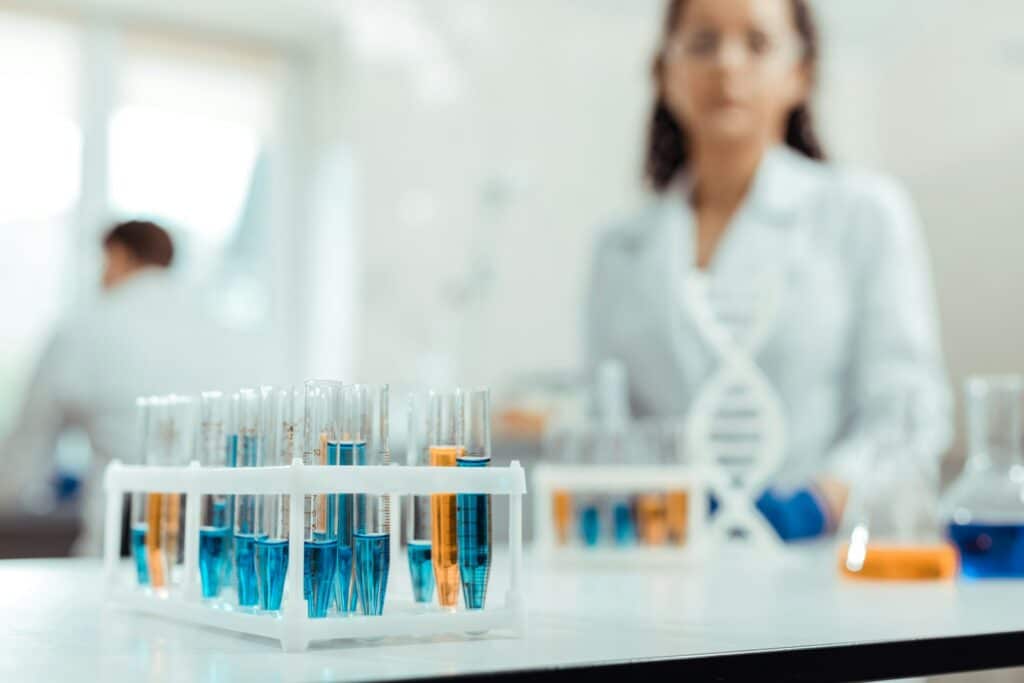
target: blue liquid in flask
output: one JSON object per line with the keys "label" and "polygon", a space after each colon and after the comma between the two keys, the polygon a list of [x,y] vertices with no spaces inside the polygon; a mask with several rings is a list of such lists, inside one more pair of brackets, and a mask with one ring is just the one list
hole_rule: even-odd
{"label": "blue liquid in flask", "polygon": [[631,507],[627,501],[617,501],[613,507],[613,516],[615,539],[617,544],[622,545],[627,545],[633,543],[636,539],[636,530],[633,518]]}
{"label": "blue liquid in flask", "polygon": [[249,533],[236,533],[234,538],[238,601],[239,606],[255,606],[258,602],[258,589],[255,560],[255,544],[257,535]]}
{"label": "blue liquid in flask", "polygon": [[307,615],[312,618],[325,618],[332,601],[336,579],[336,572],[338,556],[338,544],[336,540],[315,540],[304,542],[304,592],[307,602]]}
{"label": "blue liquid in flask", "polygon": [[1003,578],[1024,577],[1024,524],[993,524],[974,523],[970,524],[950,524],[949,529],[949,536],[959,550],[962,572],[965,577],[978,578]]}
{"label": "blue liquid in flask", "polygon": [[[491,529],[490,496],[478,494],[457,494],[458,551],[458,560],[464,603],[467,609],[479,609],[483,608],[487,590],[491,557]],[[458,467],[486,467],[490,458],[469,459],[458,458]]]}
{"label": "blue liquid in flask", "polygon": [[588,504],[581,507],[579,512],[580,526],[580,531],[584,544],[589,547],[597,546],[600,535],[600,517],[598,505]]}
{"label": "blue liquid in flask", "polygon": [[283,594],[288,561],[288,541],[284,539],[269,539],[261,538],[256,541],[256,560],[259,602],[260,608],[267,611],[275,611],[281,608]]}
{"label": "blue liquid in flask", "polygon": [[431,557],[431,542],[414,540],[408,543],[408,559],[414,597],[416,602],[427,603],[432,601],[434,586],[434,576]]}
{"label": "blue liquid in flask", "polygon": [[141,585],[149,585],[148,566],[146,556],[146,539],[147,523],[140,523],[132,526],[131,531],[131,543],[132,551],[136,566],[138,582]]}
{"label": "blue liquid in flask", "polygon": [[390,539],[387,533],[355,533],[355,541],[356,583],[363,615],[379,615],[383,613],[390,563]]}
{"label": "blue liquid in flask", "polygon": [[226,526],[204,526],[200,528],[199,551],[199,566],[203,598],[213,598],[219,595],[221,589],[223,574],[223,565],[227,557],[230,529]]}

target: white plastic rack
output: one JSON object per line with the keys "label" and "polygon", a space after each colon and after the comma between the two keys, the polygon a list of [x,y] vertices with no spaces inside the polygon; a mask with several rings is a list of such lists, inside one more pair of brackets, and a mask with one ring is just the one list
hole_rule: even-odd
{"label": "white plastic rack", "polygon": [[[109,602],[143,612],[203,625],[279,640],[285,651],[304,651],[312,641],[481,632],[498,629],[509,630],[521,636],[526,628],[525,596],[523,591],[522,498],[526,491],[524,470],[516,460],[507,467],[476,468],[383,466],[305,466],[296,458],[290,466],[241,468],[202,468],[196,461],[185,467],[126,466],[115,460],[106,469],[104,486],[107,496],[105,524],[104,562]],[[306,495],[328,493],[375,494],[379,495],[486,494],[509,497],[509,583],[503,606],[445,612],[435,609],[393,607],[389,600],[381,616],[348,615],[309,619],[303,593],[304,500]],[[288,567],[284,601],[279,612],[232,609],[202,600],[198,566],[201,496],[210,494],[285,494],[290,496]],[[124,493],[180,493],[185,495],[184,571],[180,584],[165,590],[154,590],[126,580],[119,556]],[[400,524],[392,524],[392,548],[397,542]]]}
{"label": "white plastic rack", "polygon": [[[685,465],[627,464],[593,465],[549,464],[542,463],[532,467],[532,511],[534,534],[534,548],[540,557],[550,560],[588,562],[596,560],[602,563],[620,561],[630,564],[647,561],[654,563],[683,564],[699,558],[708,546],[707,481],[699,468]],[[560,546],[556,541],[554,525],[553,494],[563,490],[572,496],[614,494],[632,495],[641,493],[679,491],[688,492],[687,535],[683,545],[648,546],[640,545],[626,549],[603,543],[593,547],[584,547],[579,541]],[[574,523],[570,531],[573,538],[578,534]]]}

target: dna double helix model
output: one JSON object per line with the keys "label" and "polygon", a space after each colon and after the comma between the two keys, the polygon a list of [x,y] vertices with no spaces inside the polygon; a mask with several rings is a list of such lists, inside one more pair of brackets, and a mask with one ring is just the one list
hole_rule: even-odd
{"label": "dna double helix model", "polygon": [[685,425],[688,448],[699,457],[707,472],[709,488],[716,498],[719,508],[711,523],[711,535],[725,541],[741,540],[757,545],[775,546],[779,541],[777,534],[756,507],[755,501],[782,460],[786,440],[784,416],[779,396],[754,359],[770,335],[778,315],[782,291],[782,279],[766,275],[751,278],[746,287],[729,289],[694,271],[682,281],[683,299],[702,337],[717,355],[718,366],[693,401]]}

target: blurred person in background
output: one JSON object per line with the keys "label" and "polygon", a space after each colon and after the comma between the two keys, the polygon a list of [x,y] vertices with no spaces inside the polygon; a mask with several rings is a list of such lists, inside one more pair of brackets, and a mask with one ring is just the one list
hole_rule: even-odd
{"label": "blurred person in background", "polygon": [[104,262],[101,296],[74,311],[56,329],[40,357],[13,430],[0,444],[0,484],[8,500],[53,479],[55,443],[63,430],[79,426],[88,436],[92,455],[82,494],[83,526],[74,548],[76,554],[96,555],[101,551],[103,522],[102,471],[113,457],[135,464],[143,458],[135,441],[135,398],[141,395],[198,392],[210,386],[237,386],[243,383],[242,368],[235,368],[232,358],[237,357],[236,341],[204,315],[199,296],[177,281],[170,267],[174,259],[174,245],[167,231],[150,221],[129,221],[114,226],[103,238]]}
{"label": "blurred person in background", "polygon": [[645,210],[609,228],[598,241],[588,295],[585,334],[589,369],[594,370],[604,359],[619,359],[626,367],[631,409],[636,416],[683,416],[722,361],[703,337],[681,291],[695,269],[705,276],[711,288],[755,292],[755,274],[767,269],[782,274],[781,301],[771,334],[753,358],[781,399],[788,443],[773,484],[757,504],[784,540],[815,536],[834,528],[866,448],[882,436],[895,405],[930,417],[915,423],[908,440],[925,445],[936,461],[949,444],[951,400],[938,337],[937,316],[926,248],[908,195],[891,179],[828,164],[814,131],[809,109],[819,49],[818,35],[805,0],[672,0],[668,5],[662,42],[654,61],[656,97],[647,144],[645,176],[657,197]]}

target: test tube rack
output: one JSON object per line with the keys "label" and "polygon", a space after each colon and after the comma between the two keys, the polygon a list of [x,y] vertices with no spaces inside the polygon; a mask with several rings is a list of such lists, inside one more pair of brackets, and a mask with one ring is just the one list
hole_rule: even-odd
{"label": "test tube rack", "polygon": [[[533,547],[539,557],[550,561],[583,563],[596,562],[607,564],[620,560],[625,563],[686,564],[699,558],[707,550],[709,521],[706,502],[709,489],[700,467],[685,465],[635,464],[583,465],[540,463],[531,468],[532,506],[534,534]],[[632,494],[652,492],[665,492],[684,489],[688,494],[687,531],[686,543],[676,546],[634,546],[627,549],[605,545],[584,548],[580,543],[558,544],[555,536],[553,498],[556,491],[563,491],[574,497],[579,495]]]}
{"label": "test tube rack", "polygon": [[[523,587],[522,498],[526,493],[525,471],[516,460],[507,467],[478,468],[386,466],[306,466],[297,458],[288,466],[241,468],[202,468],[196,460],[184,467],[127,466],[114,459],[106,469],[104,483],[106,494],[104,554],[104,573],[109,604],[200,625],[276,639],[285,651],[305,651],[311,642],[337,639],[477,633],[493,630],[510,631],[521,638],[526,628],[525,593]],[[378,616],[351,615],[309,619],[303,593],[304,498],[307,494],[371,494],[396,496],[464,493],[509,496],[508,588],[503,605],[481,609],[444,612],[437,610],[398,610]],[[289,494],[290,498],[288,571],[282,609],[275,613],[226,609],[202,601],[198,565],[201,496],[215,493],[233,495]],[[185,495],[184,571],[180,585],[164,591],[125,585],[126,564],[119,559],[124,493],[179,493]],[[401,523],[391,525],[391,547],[396,547]],[[400,560],[392,553],[392,563]]]}

